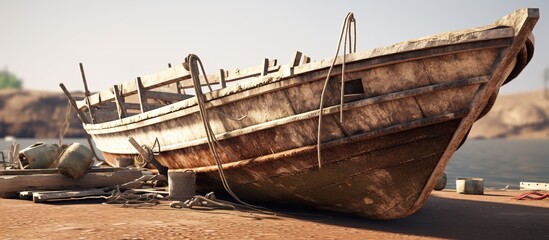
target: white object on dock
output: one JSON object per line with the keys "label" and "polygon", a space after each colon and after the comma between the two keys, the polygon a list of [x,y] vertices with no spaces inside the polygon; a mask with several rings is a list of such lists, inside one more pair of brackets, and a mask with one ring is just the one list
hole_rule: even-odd
{"label": "white object on dock", "polygon": [[483,179],[481,178],[457,178],[456,181],[456,192],[462,194],[484,195],[484,188]]}
{"label": "white object on dock", "polygon": [[27,199],[32,200],[36,203],[41,203],[51,201],[59,201],[74,200],[78,200],[86,198],[99,198],[103,196],[107,196],[111,194],[110,192],[106,192],[101,189],[94,188],[92,189],[70,190],[48,191],[26,191],[20,192],[20,199]]}
{"label": "white object on dock", "polygon": [[523,190],[544,190],[549,191],[549,183],[531,182],[520,182],[520,189]]}

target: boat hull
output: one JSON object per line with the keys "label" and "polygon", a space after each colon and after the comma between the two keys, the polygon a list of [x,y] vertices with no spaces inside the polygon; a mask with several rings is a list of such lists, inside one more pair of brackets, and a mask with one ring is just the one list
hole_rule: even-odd
{"label": "boat hull", "polygon": [[[228,183],[233,191],[244,201],[283,203],[308,206],[381,219],[394,219],[410,215],[422,206],[450,158],[464,140],[474,121],[489,111],[502,84],[514,78],[526,66],[533,53],[533,39],[530,34],[537,18],[535,13],[528,9],[520,27],[502,26],[451,35],[435,44],[427,39],[385,49],[385,55],[374,51],[349,55],[345,73],[345,97],[341,99],[341,58],[337,61],[326,90],[322,124],[318,122],[320,97],[328,70],[324,62],[308,64],[260,77],[250,84],[218,91],[207,96],[206,106],[211,126],[222,149],[218,149]],[[154,157],[163,165],[171,169],[192,169],[197,172],[197,188],[202,191],[223,191],[216,164],[209,147],[199,109],[193,98],[126,119],[97,124],[83,124],[108,162],[114,165],[117,158],[136,156],[136,152],[126,138],[130,135],[140,143],[152,147],[157,140],[160,146],[152,149],[160,153]],[[318,164],[317,141],[321,142],[322,167]],[[316,132],[320,128],[319,140]]]}

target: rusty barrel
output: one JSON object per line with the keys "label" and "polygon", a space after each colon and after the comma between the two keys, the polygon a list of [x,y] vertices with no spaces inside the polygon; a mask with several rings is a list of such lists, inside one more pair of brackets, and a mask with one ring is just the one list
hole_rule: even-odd
{"label": "rusty barrel", "polygon": [[46,144],[42,142],[38,142],[24,149],[19,152],[18,157],[22,164],[28,166],[25,168],[34,169],[43,169],[51,167],[59,155],[60,150],[61,151],[60,147],[56,144]]}
{"label": "rusty barrel", "polygon": [[64,150],[59,158],[59,162],[57,168],[59,172],[63,174],[76,180],[84,176],[88,171],[93,161],[93,154],[90,149],[85,146],[78,143],[73,143]]}

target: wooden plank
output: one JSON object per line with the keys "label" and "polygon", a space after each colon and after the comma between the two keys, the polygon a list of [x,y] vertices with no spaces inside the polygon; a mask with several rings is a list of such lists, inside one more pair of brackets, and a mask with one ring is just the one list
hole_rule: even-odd
{"label": "wooden plank", "polygon": [[91,107],[90,100],[89,101],[90,92],[88,88],[87,82],[84,70],[83,65],[82,63],[79,63],[79,66],[83,83],[84,84],[85,94],[85,98],[84,100],[86,104],[90,118],[90,121],[93,125],[94,121],[94,117],[93,110]]}
{"label": "wooden plank", "polygon": [[[346,110],[352,109],[408,97],[411,97],[431,92],[483,83],[488,80],[487,76],[480,76],[482,77],[477,77],[465,79],[453,82],[436,84],[419,88],[406,90],[369,98],[345,104],[343,109]],[[218,140],[274,127],[280,125],[286,124],[304,119],[314,118],[318,116],[318,110],[311,111],[282,118],[275,121],[261,123],[256,125],[225,133],[222,135],[216,136]],[[103,134],[117,132],[123,130],[127,130],[144,126],[137,124],[128,124],[120,127],[112,127],[99,130],[89,130],[89,134]],[[190,114],[190,111],[197,111],[190,109],[186,111],[179,111],[167,114],[162,117],[173,118]],[[329,107],[325,107],[322,114],[330,114],[339,111],[339,106],[333,106]],[[212,107],[217,107],[222,105],[215,100],[210,102]],[[197,144],[195,141],[191,141],[187,144]],[[255,94],[252,92],[258,88],[252,90],[247,94]],[[205,139],[200,139],[200,141],[205,141]]]}
{"label": "wooden plank", "polygon": [[143,85],[140,77],[137,77],[136,82],[138,96],[140,107],[141,113],[143,113],[149,110],[150,109],[148,105],[147,99],[146,90]]}
{"label": "wooden plank", "polygon": [[98,110],[95,111],[95,118],[97,122],[105,122],[112,121],[120,118],[119,117],[119,116],[116,108],[99,108],[101,109],[100,111]]}
{"label": "wooden plank", "polygon": [[[22,170],[18,169],[6,170],[0,170],[0,176],[13,175],[25,175],[46,174],[59,174],[58,170],[54,168],[49,168],[51,169],[26,169]],[[113,172],[124,171],[128,169],[126,168],[114,168],[111,167],[107,168],[90,168],[88,172],[89,173],[98,173],[102,172],[106,173]]]}
{"label": "wooden plank", "polygon": [[221,88],[225,88],[227,85],[226,86],[225,75],[225,70],[221,69],[220,70],[219,76]]}
{"label": "wooden plank", "polygon": [[269,64],[269,59],[265,58],[263,62],[263,68],[261,72],[261,76],[264,76],[268,74]]}
{"label": "wooden plank", "polygon": [[[391,134],[421,127],[453,120],[465,116],[465,112],[459,112],[457,113],[446,114],[428,118],[424,118],[410,122],[398,124],[351,136],[340,139],[322,143],[321,148],[329,148],[344,144],[348,144],[354,142],[377,138]],[[312,145],[304,146],[297,149],[292,149],[255,158],[242,160],[229,163],[225,163],[221,166],[226,170],[237,168],[241,168],[248,164],[258,164],[265,162],[278,160],[281,158],[288,158],[310,151],[316,151],[316,144]],[[192,168],[192,170],[198,173],[215,171],[218,166],[211,166]]]}
{"label": "wooden plank", "polygon": [[190,98],[194,97],[194,95],[181,94],[177,93],[162,92],[156,91],[147,91],[146,96],[146,98],[158,99],[159,100],[173,102],[181,101]]}
{"label": "wooden plank", "polygon": [[302,62],[300,63],[302,64],[306,64],[310,63],[311,59],[310,57],[304,55],[303,58]]}
{"label": "wooden plank", "polygon": [[[69,200],[75,200],[79,199],[83,197],[98,196],[107,196],[111,194],[110,192],[106,192],[102,189],[92,188],[93,189],[73,190],[47,191],[32,192],[32,198],[33,202],[38,203],[42,203],[50,201]],[[26,194],[28,194],[28,190],[27,192]]]}
{"label": "wooden plank", "polygon": [[77,114],[77,115],[82,122],[85,123],[89,123],[88,119],[87,118],[83,112],[80,109],[73,98],[70,93],[62,83],[59,85],[67,97],[69,101],[70,104]]}
{"label": "wooden plank", "polygon": [[119,119],[121,119],[127,116],[127,113],[125,107],[123,103],[125,102],[123,97],[121,96],[120,91],[117,84],[113,86],[113,90],[115,97],[115,101],[117,109],[117,111]]}
{"label": "wooden plank", "polygon": [[18,192],[25,190],[38,190],[36,189],[59,190],[75,187],[86,188],[93,188],[113,186],[129,182],[142,176],[142,171],[135,169],[128,169],[114,172],[90,172],[81,178],[77,180],[67,177],[59,173],[51,174],[16,175],[0,175],[0,194]]}
{"label": "wooden plank", "polygon": [[299,65],[300,63],[300,61],[302,57],[302,53],[299,51],[295,51],[293,56],[292,58],[291,67],[294,67]]}

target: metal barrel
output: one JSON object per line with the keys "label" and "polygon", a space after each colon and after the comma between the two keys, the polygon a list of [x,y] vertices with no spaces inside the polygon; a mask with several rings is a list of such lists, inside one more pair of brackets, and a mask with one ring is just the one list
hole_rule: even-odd
{"label": "metal barrel", "polygon": [[21,161],[23,165],[27,165],[29,169],[43,169],[51,167],[59,155],[61,150],[59,146],[55,144],[46,144],[42,142],[38,142],[20,151],[18,157],[20,161]]}
{"label": "metal barrel", "polygon": [[64,150],[59,158],[59,162],[57,168],[59,172],[63,174],[76,180],[84,176],[88,171],[93,161],[93,154],[90,149],[85,146],[78,143],[73,143]]}

